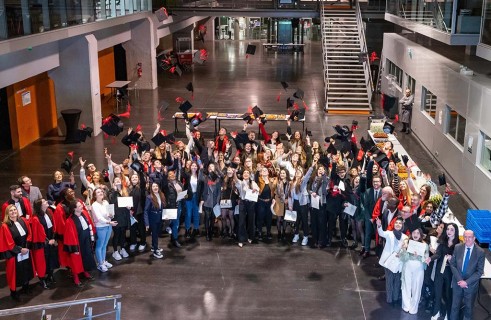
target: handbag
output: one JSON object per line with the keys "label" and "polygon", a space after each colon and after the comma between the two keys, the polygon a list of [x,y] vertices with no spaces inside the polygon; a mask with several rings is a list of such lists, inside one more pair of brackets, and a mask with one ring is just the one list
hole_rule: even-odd
{"label": "handbag", "polygon": [[220,207],[223,209],[227,209],[232,208],[232,200],[230,199],[222,199],[220,202]]}

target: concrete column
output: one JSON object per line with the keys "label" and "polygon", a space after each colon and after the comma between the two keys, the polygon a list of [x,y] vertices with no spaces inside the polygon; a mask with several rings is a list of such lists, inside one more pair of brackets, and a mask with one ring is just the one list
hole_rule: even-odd
{"label": "concrete column", "polygon": [[[86,35],[67,39],[59,42],[59,52],[60,66],[49,72],[49,76],[54,82],[58,116],[60,119],[62,110],[70,109],[74,108],[82,110],[80,122],[94,129],[94,135],[99,134],[102,121],[100,90],[97,39],[92,35]],[[63,121],[59,121],[59,125],[64,126]]]}
{"label": "concrete column", "polygon": [[30,14],[29,9],[29,5],[28,0],[21,0],[21,9],[22,15],[23,27],[24,35],[27,35],[32,33],[31,29]]}
{"label": "concrete column", "polygon": [[191,40],[190,43],[191,41],[191,53],[194,49],[194,41],[195,37],[194,35],[194,31],[196,28],[197,23],[195,22],[193,23],[193,27],[190,31],[190,35],[189,36]]}
{"label": "concrete column", "polygon": [[49,9],[49,5],[48,0],[43,0],[41,1],[42,5],[42,14],[44,32],[50,30],[50,20]]}
{"label": "concrete column", "polygon": [[[157,79],[156,48],[158,44],[158,40],[155,35],[153,21],[149,18],[131,23],[131,40],[123,43],[123,46],[126,51],[126,60],[128,76],[128,81],[134,81],[138,80],[138,88],[143,89],[156,89],[158,84]],[[142,63],[142,77],[138,79],[136,72],[137,63]]]}

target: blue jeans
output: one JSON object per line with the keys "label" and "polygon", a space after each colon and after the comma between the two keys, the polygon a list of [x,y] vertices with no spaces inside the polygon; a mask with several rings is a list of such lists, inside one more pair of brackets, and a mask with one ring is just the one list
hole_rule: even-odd
{"label": "blue jeans", "polygon": [[162,228],[162,214],[158,213],[154,213],[150,212],[148,215],[149,223],[149,230],[151,231],[152,243],[152,250],[157,250],[158,248],[158,237],[160,232]]}
{"label": "blue jeans", "polygon": [[177,211],[177,219],[173,220],[172,219],[170,224],[172,229],[172,238],[173,240],[177,240],[178,238],[178,230],[180,222],[180,218],[182,210],[182,203],[181,200],[178,204]]}
{"label": "blue jeans", "polygon": [[106,252],[108,243],[111,235],[112,229],[109,225],[108,226],[102,227],[98,227],[96,228],[97,238],[95,249],[95,253],[97,262],[100,264],[106,260]]}
{"label": "blue jeans", "polygon": [[195,192],[190,200],[186,200],[186,209],[185,226],[186,230],[189,230],[191,226],[191,218],[193,221],[194,229],[197,230],[199,229],[199,223],[200,217],[198,209],[197,195]]}

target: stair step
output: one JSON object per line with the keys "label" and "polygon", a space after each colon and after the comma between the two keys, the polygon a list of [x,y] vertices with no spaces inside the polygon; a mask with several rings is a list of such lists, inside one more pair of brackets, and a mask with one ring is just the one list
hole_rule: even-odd
{"label": "stair step", "polygon": [[363,91],[364,94],[366,94],[366,87],[333,87],[331,83],[329,85],[329,92],[335,92],[341,90],[359,91]]}
{"label": "stair step", "polygon": [[329,106],[349,106],[363,106],[370,107],[370,105],[369,103],[355,102],[328,102]]}
{"label": "stair step", "polygon": [[342,91],[338,91],[328,90],[328,94],[331,96],[336,95],[344,95],[359,96],[363,96],[366,98],[368,98],[366,90],[365,92],[358,92]]}
{"label": "stair step", "polygon": [[334,60],[329,60],[329,64],[332,63],[347,62],[353,62],[358,60],[348,60],[336,59]]}
{"label": "stair step", "polygon": [[358,57],[354,56],[356,57],[348,56],[332,55],[327,55],[328,58],[339,58],[354,59],[358,59]]}
{"label": "stair step", "polygon": [[357,84],[366,86],[365,85],[365,79],[357,78],[359,79],[353,78],[330,78],[328,79],[330,84],[339,85],[357,85]]}

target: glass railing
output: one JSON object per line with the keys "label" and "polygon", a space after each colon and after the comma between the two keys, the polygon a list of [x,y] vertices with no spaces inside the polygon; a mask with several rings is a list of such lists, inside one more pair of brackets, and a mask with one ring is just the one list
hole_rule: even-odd
{"label": "glass railing", "polygon": [[286,0],[219,0],[221,1],[213,0],[165,0],[163,5],[167,8],[211,8],[209,7],[224,9],[278,9],[301,10],[318,10],[319,6],[319,1],[308,1]]}
{"label": "glass railing", "polygon": [[[386,12],[417,23],[426,25],[447,33],[461,33],[478,34],[481,20],[481,8],[472,8],[466,9],[466,2],[462,0],[387,0]],[[455,5],[458,9],[456,22],[452,17],[452,13]]]}
{"label": "glass railing", "polygon": [[0,1],[0,18],[0,40],[5,39],[45,32],[53,30],[108,19],[139,12],[152,10],[151,0],[40,0],[13,0],[9,1]]}

